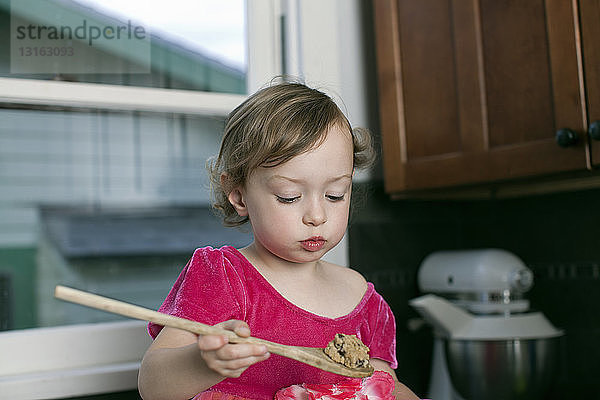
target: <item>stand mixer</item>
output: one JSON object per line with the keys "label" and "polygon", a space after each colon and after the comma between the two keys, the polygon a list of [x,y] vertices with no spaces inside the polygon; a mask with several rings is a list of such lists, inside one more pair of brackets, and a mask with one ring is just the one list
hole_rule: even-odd
{"label": "stand mixer", "polygon": [[418,282],[421,291],[428,294],[408,302],[434,327],[434,344],[431,376],[428,397],[437,400],[533,400],[542,398],[555,376],[558,354],[558,340],[564,333],[553,326],[542,313],[529,310],[529,302],[522,295],[533,286],[533,274],[518,257],[511,253],[500,249],[435,252],[425,258],[419,269]]}

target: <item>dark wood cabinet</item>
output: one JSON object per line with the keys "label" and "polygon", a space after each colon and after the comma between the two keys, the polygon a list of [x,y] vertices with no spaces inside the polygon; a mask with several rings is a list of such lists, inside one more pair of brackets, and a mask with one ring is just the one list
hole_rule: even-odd
{"label": "dark wood cabinet", "polygon": [[587,109],[587,119],[593,132],[590,132],[590,149],[592,164],[596,167],[600,166],[600,0],[579,0],[581,28],[581,35],[583,54],[583,62]]}
{"label": "dark wood cabinet", "polygon": [[[373,0],[374,10],[379,92],[380,119],[386,192],[393,193],[432,188],[439,188],[590,169],[593,163],[600,163],[600,145],[589,138],[587,131],[590,122],[600,118],[600,0],[567,1],[563,0]],[[564,147],[558,145],[556,135],[560,129],[565,129],[562,143]],[[568,133],[577,135],[575,143],[569,143]]]}

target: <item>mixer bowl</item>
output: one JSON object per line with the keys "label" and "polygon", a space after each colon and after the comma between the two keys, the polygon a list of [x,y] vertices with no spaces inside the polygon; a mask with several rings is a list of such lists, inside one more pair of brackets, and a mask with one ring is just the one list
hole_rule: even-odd
{"label": "mixer bowl", "polygon": [[462,340],[444,339],[444,346],[449,375],[454,389],[466,400],[518,400],[525,399],[529,400],[542,399],[556,377],[558,363],[559,343],[560,337],[539,339],[472,340]]}

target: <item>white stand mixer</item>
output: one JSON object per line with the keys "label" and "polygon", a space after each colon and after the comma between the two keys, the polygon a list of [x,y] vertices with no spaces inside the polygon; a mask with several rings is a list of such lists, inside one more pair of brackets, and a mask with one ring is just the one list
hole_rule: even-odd
{"label": "white stand mixer", "polygon": [[410,304],[434,327],[433,359],[428,397],[437,400],[527,399],[533,400],[546,389],[554,373],[552,366],[556,364],[552,359],[556,357],[556,339],[564,334],[557,329],[539,312],[529,312],[529,301],[521,296],[533,286],[533,274],[518,257],[506,251],[497,249],[437,252],[430,255],[424,260],[419,270],[418,281],[421,291],[441,295],[430,294],[411,300]]}

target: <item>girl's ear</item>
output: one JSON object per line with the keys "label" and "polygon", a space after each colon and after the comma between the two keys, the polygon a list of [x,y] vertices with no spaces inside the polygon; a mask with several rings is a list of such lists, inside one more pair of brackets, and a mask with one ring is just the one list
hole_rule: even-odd
{"label": "girl's ear", "polygon": [[228,195],[228,199],[230,203],[234,208],[240,216],[248,216],[248,213],[246,205],[244,201],[244,196],[243,191],[239,186],[230,191]]}
{"label": "girl's ear", "polygon": [[[244,199],[243,189],[239,186],[233,188],[227,195],[228,200],[240,216],[247,216],[248,214]],[[228,182],[230,176],[226,173],[222,173],[220,177],[221,185],[222,188],[227,188],[231,186]]]}

